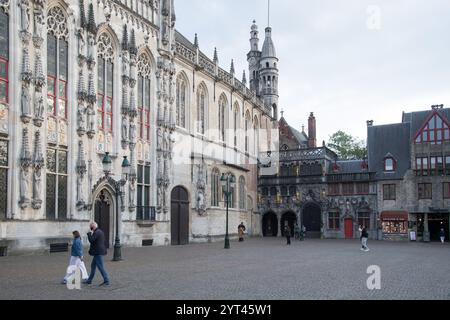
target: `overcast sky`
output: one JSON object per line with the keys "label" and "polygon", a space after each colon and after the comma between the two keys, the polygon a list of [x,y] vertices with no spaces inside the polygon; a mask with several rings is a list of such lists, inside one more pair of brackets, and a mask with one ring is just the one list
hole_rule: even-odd
{"label": "overcast sky", "polygon": [[[450,0],[271,0],[271,25],[273,29],[273,38],[279,59],[279,79],[280,107],[285,110],[285,117],[291,125],[299,129],[305,124],[310,112],[314,112],[318,122],[318,141],[328,140],[329,135],[339,130],[343,130],[362,139],[366,139],[366,120],[374,120],[376,125],[401,121],[402,112],[428,109],[434,104],[443,104],[450,108]],[[215,46],[218,50],[220,66],[229,71],[231,58],[235,61],[236,72],[241,79],[242,69],[248,70],[246,55],[249,50],[250,26],[255,18],[260,29],[261,47],[264,37],[264,29],[267,24],[267,0],[175,0],[177,15],[177,29],[193,42],[194,33],[198,33],[200,49],[211,58]]]}

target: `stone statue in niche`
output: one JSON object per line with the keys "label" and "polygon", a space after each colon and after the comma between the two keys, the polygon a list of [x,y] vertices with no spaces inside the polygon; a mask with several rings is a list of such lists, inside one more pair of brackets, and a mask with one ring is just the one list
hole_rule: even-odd
{"label": "stone statue in niche", "polygon": [[23,86],[22,89],[21,103],[21,107],[22,117],[28,118],[31,116],[31,112],[30,107],[31,100],[29,92],[29,87],[27,86]]}
{"label": "stone statue in niche", "polygon": [[202,163],[198,165],[197,166],[197,181],[196,185],[197,189],[196,201],[197,201],[196,205],[196,209],[199,214],[200,215],[204,215],[206,212],[206,206],[205,202],[206,192],[206,181],[204,164]]}
{"label": "stone statue in niche", "polygon": [[81,106],[78,109],[77,113],[77,117],[78,129],[80,130],[84,130],[85,128],[85,124],[84,113]]}
{"label": "stone statue in niche", "polygon": [[40,209],[42,202],[41,198],[42,186],[42,171],[39,167],[34,171],[33,180],[33,208],[36,209]]}
{"label": "stone statue in niche", "polygon": [[21,30],[26,32],[27,30],[28,32],[30,22],[29,13],[29,0],[21,0],[20,6],[21,20]]}
{"label": "stone statue in niche", "polygon": [[39,119],[39,120],[43,119],[44,113],[44,100],[42,96],[42,95],[39,94],[36,99],[35,106],[35,118]]}
{"label": "stone statue in niche", "polygon": [[163,147],[163,134],[161,128],[158,128],[157,131],[157,147],[158,149],[162,149]]}
{"label": "stone statue in niche", "polygon": [[157,204],[158,209],[161,209],[163,205],[163,186],[158,186],[158,190],[156,191],[158,191]]}
{"label": "stone statue in niche", "polygon": [[126,142],[127,140],[128,142],[128,121],[127,117],[123,117],[122,120],[122,141]]}
{"label": "stone statue in niche", "polygon": [[42,7],[38,5],[35,9],[34,12],[34,31],[35,37],[41,38],[42,40],[43,36],[44,14],[43,9]]}
{"label": "stone statue in niche", "polygon": [[136,126],[133,121],[132,123],[131,121],[130,126],[129,132],[129,137],[130,143],[135,143],[136,139]]}
{"label": "stone statue in niche", "polygon": [[30,200],[28,196],[29,192],[29,169],[27,166],[23,165],[21,167],[19,180],[20,197],[20,201],[19,203],[22,209],[26,208],[29,204]]}
{"label": "stone statue in niche", "polygon": [[77,32],[78,42],[78,55],[80,56],[84,56],[85,52],[85,47],[86,43],[85,38],[85,34],[84,29],[80,28]]}

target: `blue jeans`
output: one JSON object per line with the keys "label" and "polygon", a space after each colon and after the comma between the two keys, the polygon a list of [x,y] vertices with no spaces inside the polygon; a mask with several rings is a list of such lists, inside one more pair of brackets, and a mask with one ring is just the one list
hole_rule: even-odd
{"label": "blue jeans", "polygon": [[109,278],[104,266],[103,259],[103,257],[99,255],[95,255],[97,256],[94,256],[91,265],[91,272],[88,280],[86,281],[89,283],[91,283],[94,277],[96,272],[96,271],[97,266],[103,278],[105,283],[109,283]]}

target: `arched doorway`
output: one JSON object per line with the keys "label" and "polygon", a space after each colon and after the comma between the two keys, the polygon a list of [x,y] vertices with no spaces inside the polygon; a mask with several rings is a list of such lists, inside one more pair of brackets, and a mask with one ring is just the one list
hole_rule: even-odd
{"label": "arched doorway", "polygon": [[291,231],[291,235],[293,238],[294,234],[294,228],[297,221],[297,217],[295,213],[291,211],[284,213],[281,219],[281,233],[283,237],[285,236],[285,232],[284,231],[286,226],[289,226]]}
{"label": "arched doorway", "polygon": [[185,188],[178,186],[173,189],[171,195],[171,245],[185,245],[189,243],[189,198],[187,190]]}
{"label": "arched doorway", "polygon": [[321,230],[322,222],[321,213],[321,209],[318,205],[314,203],[306,204],[303,209],[302,216],[302,223],[306,230],[306,236],[309,238],[321,238]]}
{"label": "arched doorway", "polygon": [[278,220],[276,214],[272,212],[267,212],[263,217],[263,236],[266,237],[277,237],[278,229]]}
{"label": "arched doorway", "polygon": [[105,237],[105,244],[106,248],[110,248],[111,238],[111,232],[113,220],[112,218],[113,214],[112,215],[113,203],[112,198],[109,192],[105,189],[100,191],[95,201],[95,205],[94,220],[98,225],[99,229],[103,230]]}

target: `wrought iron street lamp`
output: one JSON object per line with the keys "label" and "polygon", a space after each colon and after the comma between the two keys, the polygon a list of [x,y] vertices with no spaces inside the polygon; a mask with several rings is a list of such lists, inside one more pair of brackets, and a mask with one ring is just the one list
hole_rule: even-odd
{"label": "wrought iron street lamp", "polygon": [[230,249],[229,230],[229,203],[236,183],[235,176],[230,173],[226,173],[228,174],[222,174],[220,181],[222,186],[223,192],[225,196],[226,206],[226,225],[225,244],[224,248],[226,249]]}
{"label": "wrought iron street lamp", "polygon": [[108,181],[113,187],[115,192],[116,202],[116,232],[115,237],[114,250],[113,261],[122,261],[121,250],[121,245],[119,228],[120,218],[120,212],[119,199],[125,194],[124,187],[126,185],[128,178],[130,174],[131,165],[126,156],[124,156],[123,161],[121,166],[122,170],[122,175],[120,180],[116,181],[111,178],[112,166],[112,160],[108,152],[106,152],[102,162],[103,166],[103,170]]}

